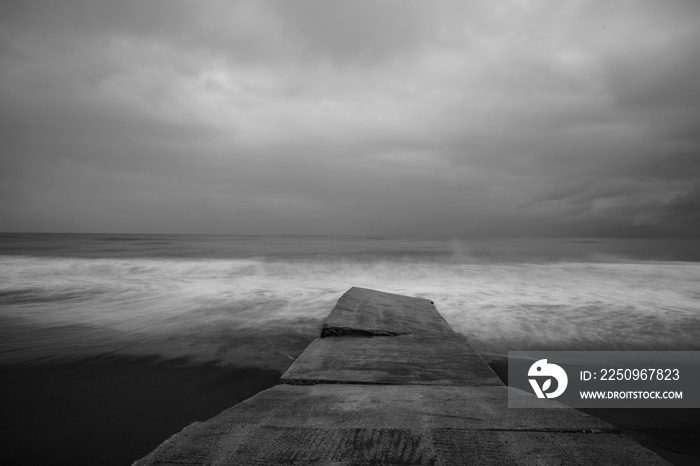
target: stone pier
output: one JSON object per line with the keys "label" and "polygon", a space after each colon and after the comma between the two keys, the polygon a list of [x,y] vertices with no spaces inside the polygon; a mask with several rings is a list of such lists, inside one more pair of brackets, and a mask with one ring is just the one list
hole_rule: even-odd
{"label": "stone pier", "polygon": [[[257,395],[205,422],[191,424],[134,465],[514,465],[669,464],[607,423],[572,409],[508,409],[506,388],[463,336],[453,331],[431,301],[354,287],[344,294],[324,322],[320,338],[314,340],[281,378],[281,384]],[[532,396],[523,392],[524,399]]]}

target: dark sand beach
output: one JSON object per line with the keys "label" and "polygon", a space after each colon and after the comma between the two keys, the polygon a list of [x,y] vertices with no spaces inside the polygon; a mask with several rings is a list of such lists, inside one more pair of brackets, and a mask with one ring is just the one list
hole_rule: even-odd
{"label": "dark sand beach", "polygon": [[128,465],[192,422],[205,420],[278,382],[280,374],[273,370],[225,368],[212,365],[190,365],[175,361],[167,363],[145,358],[98,358],[90,360],[58,364],[0,366],[0,409],[2,413],[2,448],[0,452],[0,463],[7,465]]}

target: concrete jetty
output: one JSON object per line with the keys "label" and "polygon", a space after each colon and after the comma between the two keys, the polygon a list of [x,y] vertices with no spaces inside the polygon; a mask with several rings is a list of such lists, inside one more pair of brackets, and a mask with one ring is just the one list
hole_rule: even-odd
{"label": "concrete jetty", "polygon": [[[404,465],[639,464],[660,465],[669,463],[627,437],[611,425],[572,409],[511,409],[507,407],[507,389],[462,336],[453,331],[431,301],[354,287],[344,294],[324,322],[321,337],[315,340],[280,379],[282,383],[245,401],[207,421],[192,424],[169,439],[134,465]],[[533,398],[522,391],[523,398]]]}

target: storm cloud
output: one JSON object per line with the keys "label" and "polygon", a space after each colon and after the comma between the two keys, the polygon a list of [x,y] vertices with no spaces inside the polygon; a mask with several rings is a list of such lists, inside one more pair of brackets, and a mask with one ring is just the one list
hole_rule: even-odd
{"label": "storm cloud", "polygon": [[3,2],[0,6],[0,218],[2,231],[254,233],[283,234],[698,236],[700,230],[700,3],[693,1],[354,1],[66,1]]}

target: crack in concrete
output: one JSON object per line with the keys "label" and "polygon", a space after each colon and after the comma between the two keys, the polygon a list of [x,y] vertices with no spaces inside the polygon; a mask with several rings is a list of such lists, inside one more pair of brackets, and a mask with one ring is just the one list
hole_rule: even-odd
{"label": "crack in concrete", "polygon": [[367,337],[380,336],[393,336],[408,335],[412,332],[395,332],[387,330],[371,329],[369,330],[346,327],[331,326],[324,323],[321,333],[321,338],[332,337],[359,336]]}

